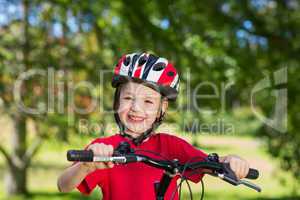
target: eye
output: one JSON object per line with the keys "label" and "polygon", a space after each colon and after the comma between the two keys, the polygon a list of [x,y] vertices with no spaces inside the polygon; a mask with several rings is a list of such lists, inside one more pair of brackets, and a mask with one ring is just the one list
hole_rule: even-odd
{"label": "eye", "polygon": [[123,99],[127,100],[131,100],[134,99],[130,96],[126,96],[124,97],[123,98]]}

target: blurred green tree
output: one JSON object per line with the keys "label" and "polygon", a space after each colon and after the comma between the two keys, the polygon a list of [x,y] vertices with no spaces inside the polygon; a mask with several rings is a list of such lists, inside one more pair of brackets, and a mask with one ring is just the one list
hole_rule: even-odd
{"label": "blurred green tree", "polygon": [[[217,113],[234,111],[234,104],[250,108],[251,90],[261,79],[286,66],[289,86],[288,101],[289,101],[288,128],[283,134],[263,124],[257,134],[267,140],[271,154],[281,158],[284,167],[292,171],[299,178],[300,165],[299,134],[299,117],[297,104],[299,88],[298,84],[300,37],[299,2],[295,0],[282,1],[278,0],[221,1],[213,0],[203,2],[198,0],[152,1],[141,0],[133,2],[128,0],[98,1],[94,0],[84,1],[60,0],[53,1],[29,0],[18,1],[2,1],[1,8],[6,19],[0,24],[0,94],[3,112],[10,116],[14,124],[14,130],[11,134],[12,146],[0,144],[0,150],[6,159],[8,167],[7,192],[11,194],[27,193],[26,172],[34,155],[38,152],[41,142],[55,134],[63,141],[68,141],[68,133],[77,132],[75,124],[82,118],[105,124],[110,121],[102,110],[95,110],[86,114],[75,113],[74,106],[85,109],[91,105],[94,98],[103,103],[105,109],[111,108],[112,89],[109,81],[100,82],[98,70],[110,69],[122,54],[133,51],[151,51],[171,59],[181,72],[185,95],[181,96],[178,103],[174,107],[178,106],[180,111],[170,119],[182,124],[182,130],[190,130],[194,119],[204,120],[206,116],[200,110],[207,107],[215,109]],[[218,86],[228,83],[235,84],[225,93],[226,109],[222,108],[221,97],[205,99],[194,99],[193,92],[205,80]],[[21,102],[27,107],[43,110],[41,114],[30,114],[21,110],[13,92],[16,88],[17,78],[31,71],[41,75],[25,80],[19,85]],[[257,107],[261,109],[263,114],[273,113],[274,102],[271,98],[272,92],[279,87],[275,86],[261,92],[256,101]],[[75,84],[86,80],[94,86],[92,90],[80,89],[73,91]],[[28,141],[28,123],[31,119],[35,125],[35,140]],[[202,87],[198,94],[215,94],[211,87]],[[52,86],[48,79],[49,74],[53,75],[56,84]],[[53,89],[53,96],[47,91],[49,87]],[[52,106],[53,100],[61,102]],[[185,73],[191,70],[191,76]]]}

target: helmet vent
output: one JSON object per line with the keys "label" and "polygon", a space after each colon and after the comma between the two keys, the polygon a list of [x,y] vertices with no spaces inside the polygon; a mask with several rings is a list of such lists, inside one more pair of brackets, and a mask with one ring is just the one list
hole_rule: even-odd
{"label": "helmet vent", "polygon": [[161,62],[156,64],[155,64],[153,68],[154,71],[159,71],[163,70],[166,66],[166,64]]}
{"label": "helmet vent", "polygon": [[141,66],[145,64],[147,60],[147,58],[148,57],[144,56],[140,58],[138,62],[138,65]]}
{"label": "helmet vent", "polygon": [[176,74],[172,71],[170,71],[166,74],[171,77],[175,75]]}
{"label": "helmet vent", "polygon": [[125,62],[123,62],[125,66],[128,66],[131,60],[130,56],[127,56],[124,61]]}

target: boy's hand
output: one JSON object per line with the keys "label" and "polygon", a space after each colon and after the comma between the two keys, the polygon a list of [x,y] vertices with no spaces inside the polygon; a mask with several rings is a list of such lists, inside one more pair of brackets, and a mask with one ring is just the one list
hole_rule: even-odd
{"label": "boy's hand", "polygon": [[[92,150],[94,154],[94,155],[99,156],[108,157],[113,155],[113,150],[114,150],[112,145],[107,145],[103,143],[96,143],[91,145],[86,149],[88,150]],[[113,162],[82,162],[83,166],[89,171],[87,172],[92,172],[98,169],[102,169],[111,168],[114,166]]]}
{"label": "boy's hand", "polygon": [[249,171],[249,163],[245,160],[239,157],[240,156],[232,155],[227,155],[229,156],[221,157],[220,160],[222,162],[229,163],[230,165],[230,167],[236,175],[237,177],[237,178],[241,179],[246,177]]}

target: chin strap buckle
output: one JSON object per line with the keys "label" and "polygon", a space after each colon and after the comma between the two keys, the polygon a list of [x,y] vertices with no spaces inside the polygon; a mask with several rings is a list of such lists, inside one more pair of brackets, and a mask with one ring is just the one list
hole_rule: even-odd
{"label": "chin strap buckle", "polygon": [[148,131],[147,131],[140,136],[136,138],[134,138],[130,135],[123,132],[122,134],[121,132],[121,136],[126,137],[132,140],[133,144],[135,144],[137,146],[141,144],[145,139],[149,137],[152,131],[152,129]]}

